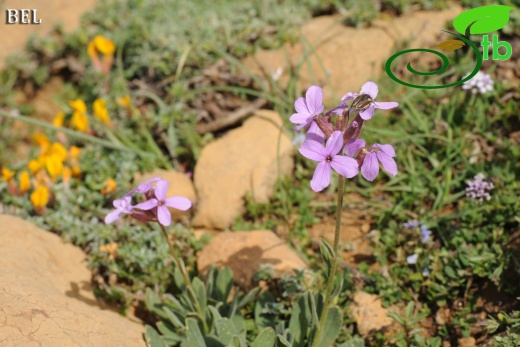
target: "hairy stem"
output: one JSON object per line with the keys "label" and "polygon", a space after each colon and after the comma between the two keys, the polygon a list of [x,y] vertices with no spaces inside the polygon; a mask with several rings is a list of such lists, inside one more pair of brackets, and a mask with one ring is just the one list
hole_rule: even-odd
{"label": "hairy stem", "polygon": [[341,228],[344,188],[346,179],[341,176],[339,178],[337,199],[336,214],[336,222],[333,247],[334,253],[327,281],[324,306],[321,314],[318,328],[313,340],[312,347],[318,347],[331,304],[333,287],[336,273],[339,255],[339,241]]}

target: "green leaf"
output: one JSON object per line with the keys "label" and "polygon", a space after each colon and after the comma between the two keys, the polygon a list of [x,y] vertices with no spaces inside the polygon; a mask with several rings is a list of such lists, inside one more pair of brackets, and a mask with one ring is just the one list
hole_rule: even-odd
{"label": "green leaf", "polygon": [[259,298],[255,306],[255,322],[258,329],[262,329],[268,327],[274,327],[276,323],[276,316],[272,314],[264,312],[266,309],[269,303],[274,303],[274,299],[272,295],[266,290]]}
{"label": "green leaf", "polygon": [[320,250],[324,261],[326,265],[326,273],[329,275],[333,257],[334,258],[335,253],[332,247],[328,242],[328,241],[323,238],[321,240],[320,246]]}
{"label": "green leaf", "polygon": [[227,318],[221,318],[215,322],[215,327],[217,335],[222,343],[226,344],[226,345],[230,343],[233,338],[233,336],[237,334],[236,329],[233,323]]}
{"label": "green leaf", "polygon": [[195,277],[192,282],[192,286],[195,294],[197,298],[198,304],[199,304],[202,311],[205,311],[207,303],[206,289],[203,282],[197,277]]}
{"label": "green leaf", "polygon": [[261,290],[261,288],[260,287],[256,287],[250,291],[245,295],[240,298],[237,308],[240,309],[249,303],[256,299]]}
{"label": "green leaf", "polygon": [[157,331],[152,327],[148,325],[146,325],[145,330],[145,339],[148,347],[167,347],[167,346]]}
{"label": "green leaf", "polygon": [[340,310],[336,305],[330,308],[321,337],[320,342],[318,345],[324,347],[328,347],[333,346],[336,339],[339,335],[341,330],[342,322],[342,315]]}
{"label": "green leaf", "polygon": [[263,329],[251,344],[250,347],[273,347],[275,344],[276,339],[276,335],[273,329],[269,327],[264,329]]}
{"label": "green leaf", "polygon": [[188,346],[193,347],[206,347],[206,344],[204,340],[203,336],[197,323],[196,319],[192,318],[187,318],[186,321],[186,330],[187,342]]}
{"label": "green leaf", "polygon": [[231,347],[247,347],[245,340],[239,336],[235,335],[232,339],[230,344],[228,345]]}
{"label": "green leaf", "polygon": [[233,275],[232,271],[229,267],[225,267],[218,272],[217,276],[216,285],[217,293],[216,297],[217,301],[227,302],[228,297],[232,287],[233,281]]}
{"label": "green leaf", "polygon": [[459,32],[464,35],[468,29],[470,34],[484,34],[498,30],[504,27],[509,22],[509,13],[514,7],[499,5],[490,5],[488,6],[483,6],[465,11],[456,17],[453,22],[454,28]]}
{"label": "green leaf", "polygon": [[278,343],[279,346],[284,347],[292,347],[290,342],[284,337],[281,335],[277,335]]}
{"label": "green leaf", "polygon": [[413,314],[414,306],[415,305],[413,301],[410,301],[407,305],[405,312],[405,316],[408,320],[409,319],[411,318]]}
{"label": "green leaf", "polygon": [[311,315],[311,311],[309,306],[309,302],[307,296],[310,294],[307,292],[298,299],[296,305],[293,305],[293,309],[289,323],[289,329],[294,335],[293,347],[299,347],[304,345],[305,338],[312,319]]}

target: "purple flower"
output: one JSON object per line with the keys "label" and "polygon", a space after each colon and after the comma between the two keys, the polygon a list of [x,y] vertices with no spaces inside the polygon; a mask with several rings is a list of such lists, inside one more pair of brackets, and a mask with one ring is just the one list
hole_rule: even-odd
{"label": "purple flower", "polygon": [[168,182],[165,180],[159,180],[156,185],[154,191],[155,197],[134,206],[135,209],[145,210],[150,210],[156,208],[156,215],[159,223],[164,226],[169,226],[171,223],[171,214],[167,207],[170,207],[184,211],[191,207],[191,201],[185,197],[177,196],[166,198],[166,194],[168,189]]}
{"label": "purple flower", "polygon": [[423,225],[421,225],[421,242],[426,244],[432,232],[430,231],[432,230],[427,229],[427,227]]}
{"label": "purple flower", "polygon": [[298,125],[293,128],[293,130],[299,130],[305,127],[310,125],[313,121],[314,117],[322,113],[324,109],[322,102],[323,98],[322,88],[318,86],[312,86],[307,90],[305,98],[301,97],[296,100],[294,104],[297,113],[294,113],[290,118],[290,122]]}
{"label": "purple flower", "polygon": [[344,151],[344,153],[350,157],[355,158],[358,153],[362,148],[366,147],[366,144],[365,140],[361,139],[355,139],[357,140],[352,140],[348,142],[345,146]]}
{"label": "purple flower", "polygon": [[411,221],[403,223],[403,226],[406,227],[416,227],[420,225],[420,222],[416,221]]}
{"label": "purple flower", "polygon": [[321,143],[308,138],[299,150],[302,155],[309,159],[319,162],[312,179],[310,183],[312,188],[316,193],[327,187],[330,183],[331,171],[331,167],[342,176],[349,178],[354,177],[358,172],[358,165],[356,160],[349,157],[338,155],[338,153],[343,149],[343,139],[341,131],[334,131],[331,136],[327,141],[324,148]]}
{"label": "purple flower", "polygon": [[387,110],[398,106],[398,102],[380,102],[376,103],[374,102],[378,94],[378,87],[374,82],[370,81],[364,84],[361,89],[359,93],[352,93],[350,92],[344,95],[342,99],[342,105],[338,106],[340,109],[343,104],[346,107],[345,101],[354,99],[358,96],[362,94],[366,94],[370,96],[372,100],[368,108],[362,110],[361,109],[359,113],[362,119],[367,120],[371,119],[374,115],[374,111],[377,107],[377,109]]}
{"label": "purple flower", "polygon": [[373,181],[377,176],[379,172],[379,167],[378,160],[382,163],[383,169],[393,176],[395,176],[398,172],[396,163],[394,159],[392,158],[396,156],[395,151],[391,145],[375,144],[369,148],[363,160],[363,164],[361,166],[361,172],[364,178],[369,181]]}
{"label": "purple flower", "polygon": [[484,180],[485,176],[481,173],[480,173],[475,176],[473,181],[467,181],[468,186],[466,189],[466,196],[470,198],[475,199],[478,203],[482,203],[485,199],[487,201],[491,199],[491,196],[488,191],[493,190],[494,186],[492,182],[488,182]]}
{"label": "purple flower", "polygon": [[123,198],[114,200],[113,203],[114,208],[115,206],[115,210],[111,212],[106,216],[104,220],[106,224],[109,224],[115,221],[119,218],[122,213],[128,214],[132,212],[134,206],[131,205],[131,197],[129,196],[124,196]]}

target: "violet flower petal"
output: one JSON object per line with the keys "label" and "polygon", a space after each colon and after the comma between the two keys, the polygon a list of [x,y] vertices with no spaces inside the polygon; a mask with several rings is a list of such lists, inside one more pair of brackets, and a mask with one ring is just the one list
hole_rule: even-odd
{"label": "violet flower petal", "polygon": [[351,178],[357,175],[358,171],[358,164],[356,160],[349,157],[336,155],[330,163],[333,169],[337,172],[342,176],[347,178]]}
{"label": "violet flower petal", "polygon": [[317,161],[324,161],[326,158],[327,154],[325,149],[320,143],[310,139],[307,139],[302,145],[299,150],[300,153],[305,157],[312,160]]}
{"label": "violet flower petal", "polygon": [[118,219],[119,219],[120,216],[122,212],[121,210],[114,210],[107,214],[104,220],[105,223],[108,224],[112,223]]}
{"label": "violet flower petal", "polygon": [[324,106],[322,105],[323,99],[323,95],[322,88],[318,86],[310,86],[306,93],[306,97],[305,97],[308,110],[312,115],[316,115],[316,113],[320,113],[323,112]]}
{"label": "violet flower petal", "polygon": [[159,180],[161,181],[157,182],[155,189],[155,194],[156,198],[160,201],[164,201],[165,198],[167,193],[169,184],[168,181],[164,180]]}
{"label": "violet flower petal", "polygon": [[379,151],[374,153],[378,156],[377,157],[383,166],[383,169],[393,176],[396,176],[397,172],[398,172],[397,165],[395,161],[392,157],[381,151]]}
{"label": "violet flower petal", "polygon": [[168,209],[165,205],[162,205],[157,208],[157,216],[158,222],[164,226],[169,226],[171,223],[171,215]]}
{"label": "violet flower petal", "polygon": [[375,108],[374,104],[371,104],[367,109],[363,110],[360,111],[359,114],[363,120],[368,120],[372,118],[374,114],[374,110]]}
{"label": "violet flower petal", "polygon": [[399,104],[396,102],[378,102],[373,104],[376,106],[374,107],[379,109],[386,110],[391,109],[397,107]]}
{"label": "violet flower petal", "polygon": [[331,168],[331,164],[326,162],[322,162],[318,164],[318,165],[315,171],[312,179],[310,183],[312,189],[316,192],[320,192],[330,184]]}
{"label": "violet flower petal", "polygon": [[354,158],[361,148],[366,147],[366,143],[365,140],[361,139],[357,139],[353,141],[352,140],[347,143],[344,148],[344,153],[350,157]]}
{"label": "violet flower petal", "polygon": [[378,89],[377,84],[371,81],[369,81],[365,83],[361,88],[360,94],[367,94],[374,100],[375,100],[378,94]]}
{"label": "violet flower petal", "polygon": [[302,97],[301,97],[297,99],[294,104],[295,109],[299,115],[300,114],[305,115],[305,113],[308,117],[310,114],[308,109],[304,98]]}
{"label": "violet flower petal", "polygon": [[302,124],[307,125],[313,119],[311,115],[302,113],[296,113],[292,115],[289,120],[294,124]]}
{"label": "violet flower petal", "polygon": [[391,157],[395,157],[396,155],[394,148],[391,145],[387,144],[382,145],[380,144],[375,144],[374,146],[379,148],[382,152]]}
{"label": "violet flower petal", "polygon": [[373,181],[377,176],[379,172],[379,167],[376,153],[369,153],[371,152],[367,153],[364,159],[363,163],[361,167],[361,172],[364,178],[368,180],[369,181]]}
{"label": "violet flower petal", "polygon": [[340,131],[334,131],[326,143],[325,152],[326,155],[335,156],[336,154],[340,152],[343,146],[343,139],[342,132]]}
{"label": "violet flower petal", "polygon": [[325,138],[325,134],[323,132],[319,127],[316,122],[313,121],[310,126],[306,134],[306,138],[312,140],[322,144]]}
{"label": "violet flower petal", "polygon": [[192,205],[191,201],[188,198],[180,196],[173,196],[175,197],[170,197],[165,199],[165,205],[166,205],[173,208],[184,211],[188,210]]}
{"label": "violet flower petal", "polygon": [[356,98],[360,94],[356,93],[349,92],[347,93],[343,96],[341,100],[343,101],[352,100]]}
{"label": "violet flower petal", "polygon": [[141,184],[135,189],[133,190],[136,192],[145,194],[146,193],[151,189],[152,189],[152,183],[154,183],[160,180],[162,178],[158,177],[155,177],[151,179],[146,181]]}
{"label": "violet flower petal", "polygon": [[158,206],[158,200],[156,199],[151,199],[139,204],[138,204],[134,206],[135,209],[148,210]]}

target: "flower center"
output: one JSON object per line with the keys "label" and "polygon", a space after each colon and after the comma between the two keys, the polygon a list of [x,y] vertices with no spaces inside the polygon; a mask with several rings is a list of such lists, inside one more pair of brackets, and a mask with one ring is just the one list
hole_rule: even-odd
{"label": "flower center", "polygon": [[329,156],[331,155],[327,156],[326,160],[327,162],[331,162],[332,160],[331,156]]}

